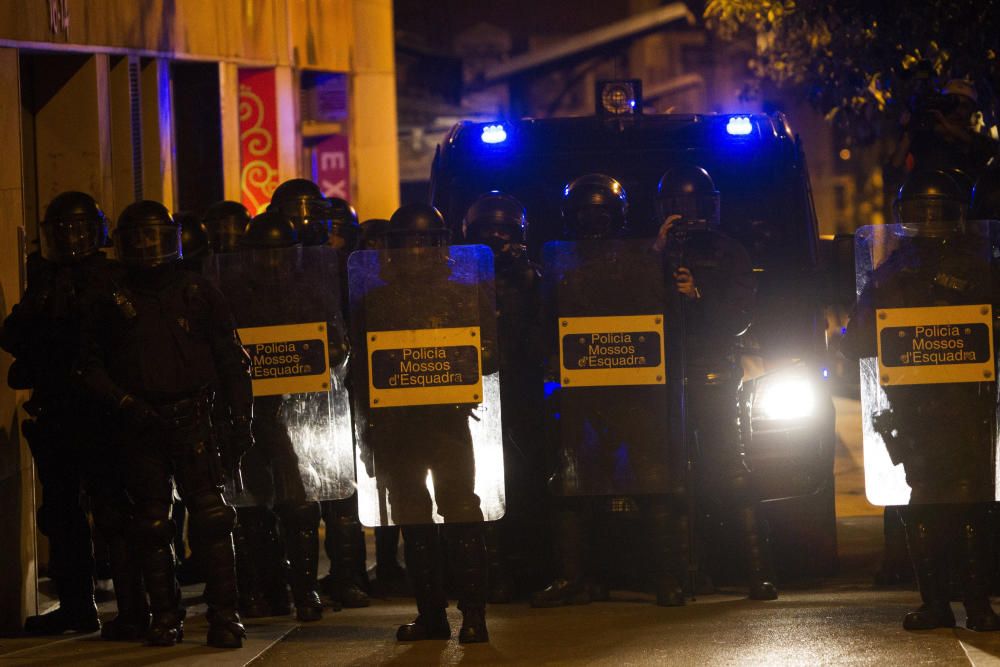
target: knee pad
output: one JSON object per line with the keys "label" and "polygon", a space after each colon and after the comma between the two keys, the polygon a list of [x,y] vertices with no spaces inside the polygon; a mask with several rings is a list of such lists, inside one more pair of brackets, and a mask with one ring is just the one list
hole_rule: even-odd
{"label": "knee pad", "polygon": [[235,524],[237,513],[233,508],[222,501],[221,497],[211,496],[218,502],[189,503],[189,528],[192,540],[211,541],[231,534]]}

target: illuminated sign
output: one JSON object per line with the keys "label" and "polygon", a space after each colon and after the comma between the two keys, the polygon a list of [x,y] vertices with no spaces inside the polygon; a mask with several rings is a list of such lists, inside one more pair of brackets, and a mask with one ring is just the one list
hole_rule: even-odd
{"label": "illuminated sign", "polygon": [[369,390],[369,405],[373,408],[472,403],[477,404],[482,402],[481,348],[479,327],[459,327],[455,328],[394,331],[373,331],[367,333]]}
{"label": "illuminated sign", "polygon": [[944,383],[995,381],[995,372],[993,354],[992,309],[990,305],[879,309],[877,313],[878,354],[880,383],[885,386]]}
{"label": "illuminated sign", "polygon": [[251,360],[250,370],[254,396],[261,396],[325,392],[329,391],[329,373],[327,327],[325,322],[242,328],[238,330],[241,341]]}
{"label": "illuminated sign", "polygon": [[561,385],[564,389],[593,386],[619,386],[665,384],[663,316],[659,314],[645,315],[591,317],[559,317]]}

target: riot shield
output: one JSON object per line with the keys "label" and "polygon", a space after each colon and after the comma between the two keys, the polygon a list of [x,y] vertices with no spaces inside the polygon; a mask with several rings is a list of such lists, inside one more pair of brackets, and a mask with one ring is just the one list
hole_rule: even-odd
{"label": "riot shield", "polygon": [[355,352],[352,374],[359,440],[357,469],[360,518],[366,526],[475,522],[502,518],[505,506],[492,253],[484,246],[355,251],[349,259],[350,314]]}
{"label": "riot shield", "polygon": [[671,476],[683,472],[684,451],[671,433],[671,412],[680,408],[668,376],[680,376],[668,359],[670,323],[665,320],[666,297],[662,256],[653,250],[651,240],[620,240],[612,241],[551,242],[543,247],[543,323],[550,349],[548,396],[556,403],[549,411],[550,437],[555,449],[550,490],[560,495],[585,495],[654,494],[667,492]]}
{"label": "riot shield", "polygon": [[858,303],[844,339],[860,352],[861,407],[866,496],[875,505],[988,502],[997,499],[996,364],[993,331],[994,272],[991,238],[996,238],[995,223],[970,222],[950,235],[927,235],[912,226],[884,225],[860,228],[855,236]]}
{"label": "riot shield", "polygon": [[322,500],[347,498],[354,493],[354,451],[349,400],[345,382],[346,334],[341,305],[336,251],[327,247],[260,249],[211,256],[205,271],[225,295],[235,317],[241,340],[250,357],[253,386],[255,447],[242,459],[243,489],[229,488],[231,502],[236,505],[268,505],[286,500]]}

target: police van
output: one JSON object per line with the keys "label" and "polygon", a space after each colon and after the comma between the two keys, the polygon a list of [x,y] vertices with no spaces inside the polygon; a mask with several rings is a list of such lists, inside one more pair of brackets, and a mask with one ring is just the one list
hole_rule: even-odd
{"label": "police van", "polygon": [[628,234],[653,238],[660,226],[653,209],[658,180],[667,169],[680,164],[696,164],[708,170],[720,193],[722,231],[743,243],[752,258],[758,285],[754,321],[741,349],[745,373],[740,402],[742,440],[763,499],[779,574],[831,575],[837,562],[833,464],[835,445],[834,411],[827,381],[823,275],[819,268],[819,237],[802,145],[782,114],[696,115],[643,115],[638,82],[599,82],[597,112],[594,116],[456,124],[439,147],[431,174],[431,199],[458,236],[466,209],[479,196],[494,189],[515,196],[524,204],[529,222],[528,249],[533,258],[540,259],[542,244],[562,237],[560,206],[565,185],[578,176],[595,172],[610,175],[623,184],[629,201]]}

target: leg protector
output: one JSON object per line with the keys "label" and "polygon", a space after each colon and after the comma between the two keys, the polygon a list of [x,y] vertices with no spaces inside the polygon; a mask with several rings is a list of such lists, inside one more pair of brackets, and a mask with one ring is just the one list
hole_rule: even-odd
{"label": "leg protector", "polygon": [[429,639],[450,639],[450,629],[446,614],[447,603],[442,578],[440,556],[440,540],[437,527],[433,525],[414,525],[403,527],[405,560],[418,610],[418,615],[414,622],[399,627],[396,638],[400,641],[415,641]]}
{"label": "leg protector", "polygon": [[959,527],[959,543],[962,555],[961,567],[965,609],[967,613],[966,625],[968,629],[978,631],[1000,631],[1000,618],[992,609],[989,598],[990,577],[989,540],[987,533],[987,507],[983,505],[972,505],[961,508],[962,518]]}
{"label": "leg protector", "polygon": [[[331,561],[330,584],[329,588],[330,596],[344,607],[352,608],[367,607],[370,603],[368,596],[362,589],[359,573],[362,568],[358,562],[359,555],[364,553],[364,536],[357,514],[349,504],[351,499],[344,501],[332,501],[329,505],[335,506],[325,514],[326,530],[326,548]],[[344,503],[346,507],[335,507]]]}
{"label": "leg protector", "polygon": [[286,504],[278,509],[285,546],[291,566],[290,577],[297,618],[302,621],[314,621],[322,618],[322,605],[317,590],[319,544],[318,533],[320,517],[320,507],[318,502],[307,502],[299,504]]}
{"label": "leg protector", "polygon": [[954,627],[955,621],[950,605],[950,594],[947,552],[948,529],[945,522],[948,518],[941,505],[907,506],[904,516],[909,552],[923,603],[920,608],[907,614],[903,622],[904,629],[913,630],[933,629],[940,627]]}
{"label": "leg protector", "polygon": [[565,503],[555,509],[553,519],[554,544],[559,575],[547,588],[534,594],[531,601],[532,607],[553,607],[574,604],[588,604],[591,600],[589,588],[585,579],[584,552],[584,510],[574,504]]}
{"label": "leg protector", "polygon": [[647,520],[650,531],[650,546],[654,569],[654,586],[657,604],[661,606],[681,606],[685,604],[684,585],[688,569],[689,551],[689,531],[687,510],[682,501],[655,496],[648,501]]}

